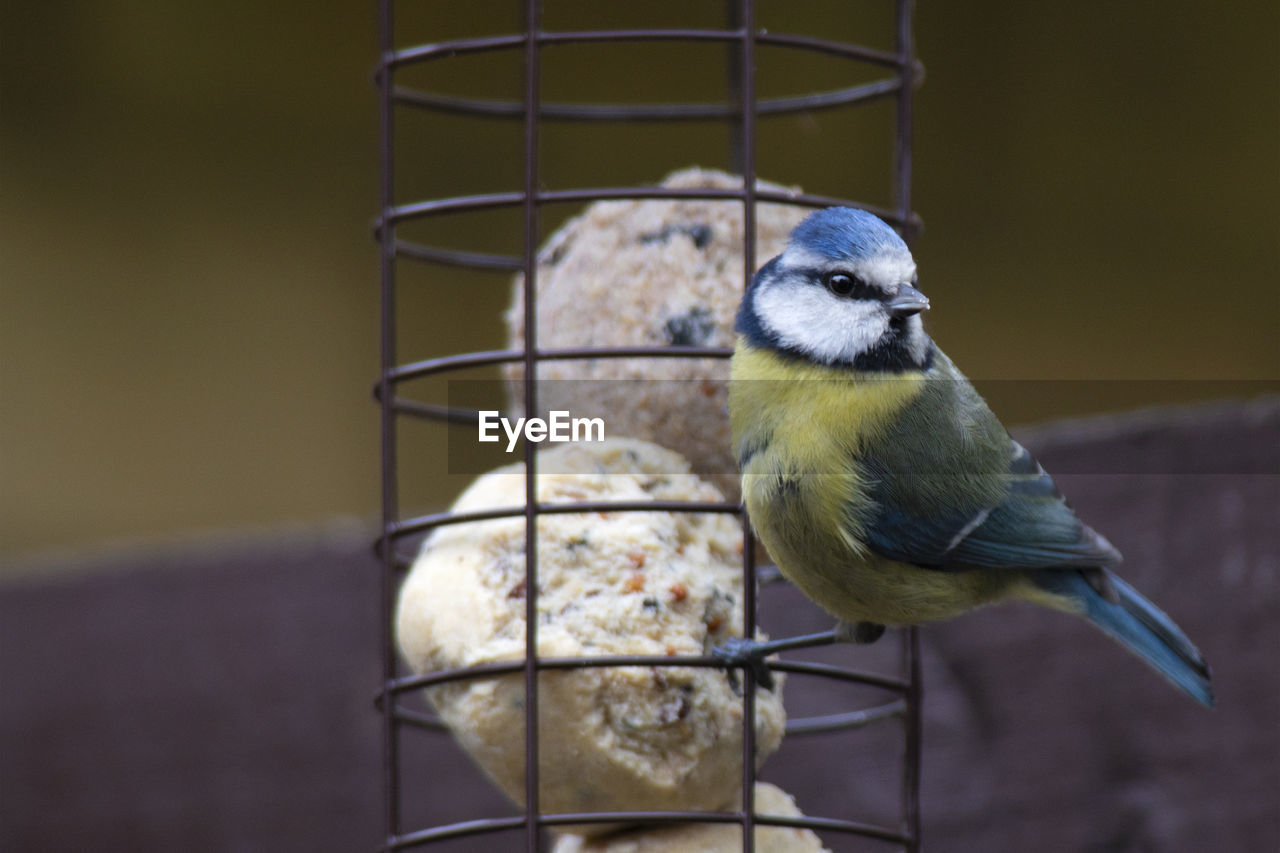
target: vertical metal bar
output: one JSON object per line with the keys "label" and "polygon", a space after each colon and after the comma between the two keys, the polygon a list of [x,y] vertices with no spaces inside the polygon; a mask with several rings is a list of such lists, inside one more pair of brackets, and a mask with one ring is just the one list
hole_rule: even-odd
{"label": "vertical metal bar", "polygon": [[905,848],[906,853],[917,853],[921,852],[919,794],[922,741],[921,716],[922,685],[918,628],[913,626],[907,629],[904,641],[905,674],[908,682],[904,720],[905,739],[902,800],[903,817],[902,832],[909,840]]}
{"label": "vertical metal bar", "polygon": [[[907,222],[911,212],[913,109],[915,63],[914,42],[912,27],[915,0],[897,0],[897,34],[896,38],[900,85],[897,95],[897,117],[894,171],[893,201],[895,210],[901,221]],[[909,241],[912,236],[909,228],[903,228],[908,232],[903,236]]]}
{"label": "vertical metal bar", "polygon": [[[915,64],[913,29],[914,0],[896,0],[896,48],[900,86],[897,93],[897,112],[894,171],[893,203],[901,222],[910,222],[912,177],[913,107]],[[908,686],[905,698],[907,709],[903,719],[905,741],[902,783],[902,830],[909,840],[905,848],[908,853],[917,853],[921,850],[919,794],[922,744],[922,681],[918,627],[908,628],[904,639],[904,668]],[[908,224],[904,229],[904,239],[910,242],[914,236]]]}
{"label": "vertical metal bar", "polygon": [[[911,211],[914,77],[915,71],[914,39],[912,31],[914,0],[897,0],[897,54],[901,84],[897,94],[897,115],[893,199],[900,221],[909,223]],[[907,711],[904,716],[905,742],[902,785],[903,833],[910,839],[905,849],[909,853],[921,852],[919,792],[922,744],[922,680],[918,629],[913,626],[907,630],[905,641],[906,675],[908,682],[906,697]],[[914,235],[910,226],[904,226],[904,238],[910,242]]]}
{"label": "vertical metal bar", "polygon": [[392,68],[387,60],[393,48],[393,0],[379,0],[380,91],[380,205],[381,209],[380,252],[380,361],[379,397],[380,405],[382,561],[380,588],[383,689],[381,695],[383,746],[384,823],[388,846],[400,832],[399,749],[396,712],[397,698],[387,687],[396,676],[396,653],[393,623],[396,589],[396,548],[390,534],[398,518],[398,494],[395,411],[392,405],[394,389],[389,377],[396,360],[396,281],[395,226],[389,221],[394,199]]}
{"label": "vertical metal bar", "polygon": [[[536,290],[538,223],[538,138],[540,71],[538,35],[540,29],[539,0],[526,0],[525,11],[524,127],[523,284],[525,334],[524,351],[524,391],[526,410],[532,416],[537,414],[537,329]],[[540,830],[538,819],[540,813],[539,790],[537,627],[537,475],[534,443],[526,441],[524,448],[525,467],[526,583],[525,715],[526,753],[526,850],[530,853],[538,852]]]}
{"label": "vertical metal bar", "polygon": [[[728,84],[727,88],[728,102],[731,109],[740,110],[742,103],[742,53],[741,42],[731,41],[728,45]],[[731,124],[729,136],[729,155],[730,171],[743,174],[744,164],[741,128],[741,124]],[[726,0],[726,30],[737,31],[743,29],[743,21],[741,11],[741,0]]]}
{"label": "vertical metal bar", "polygon": [[[738,142],[742,168],[744,290],[749,286],[755,269],[756,239],[756,181],[755,10],[753,0],[741,0],[741,46],[739,82],[741,97],[741,133]],[[742,786],[743,822],[742,853],[754,853],[754,813],[756,692],[758,688],[754,674],[748,666],[743,672],[744,693]],[[754,568],[754,547],[749,520],[743,515],[743,585],[744,637],[755,637],[757,619],[757,586]]]}
{"label": "vertical metal bar", "polygon": [[[754,833],[755,737],[756,697],[757,683],[751,667],[744,667],[743,672],[743,694],[744,712],[743,716],[742,795],[743,822],[742,853],[754,853]],[[754,540],[749,521],[744,512],[742,519],[743,544],[744,636],[752,639],[755,634],[756,593]]]}

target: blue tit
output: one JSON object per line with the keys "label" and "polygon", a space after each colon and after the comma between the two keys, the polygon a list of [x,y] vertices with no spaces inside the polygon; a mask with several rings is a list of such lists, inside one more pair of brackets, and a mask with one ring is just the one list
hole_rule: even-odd
{"label": "blue tit", "polygon": [[[870,642],[888,625],[900,626],[950,618],[982,605],[1003,600],[1025,600],[1081,616],[1132,651],[1178,687],[1206,706],[1214,704],[1208,666],[1200,653],[1168,616],[1111,572],[1122,556],[1107,540],[1079,520],[1042,466],[1010,436],[970,383],[926,334],[920,316],[930,303],[917,286],[916,264],[903,240],[881,220],[859,209],[831,208],[813,213],[795,228],[784,251],[760,268],[741,303],[731,373],[730,416],[745,505],[753,527],[785,577],[841,622],[838,638]],[[727,661],[760,667],[761,655],[787,647],[784,640],[717,651]]]}

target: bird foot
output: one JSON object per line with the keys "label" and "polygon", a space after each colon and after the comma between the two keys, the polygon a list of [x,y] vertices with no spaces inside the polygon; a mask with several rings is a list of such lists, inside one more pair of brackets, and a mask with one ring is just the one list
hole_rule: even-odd
{"label": "bird foot", "polygon": [[[774,690],[774,679],[765,659],[771,655],[785,651],[807,648],[849,641],[854,635],[842,636],[841,629],[848,626],[817,633],[764,641],[757,641],[739,637],[728,637],[723,645],[712,648],[712,655],[727,667],[730,683],[738,692],[736,667],[750,668],[760,685],[770,690]],[[884,631],[884,627],[870,623],[860,623],[850,629],[856,633],[861,625],[869,626],[864,632],[870,638],[858,642],[871,642]]]}
{"label": "bird foot", "polygon": [[776,684],[765,658],[774,651],[773,644],[740,637],[729,637],[720,645],[712,648],[711,654],[725,666],[730,683],[735,693],[741,695],[736,668],[750,668],[758,684],[771,692]]}

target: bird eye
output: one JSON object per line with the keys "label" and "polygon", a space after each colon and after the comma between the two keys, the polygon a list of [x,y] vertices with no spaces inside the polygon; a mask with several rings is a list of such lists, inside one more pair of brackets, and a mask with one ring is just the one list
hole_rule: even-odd
{"label": "bird eye", "polygon": [[832,272],[825,275],[824,284],[830,292],[839,297],[848,297],[862,289],[862,282],[848,273],[840,272]]}

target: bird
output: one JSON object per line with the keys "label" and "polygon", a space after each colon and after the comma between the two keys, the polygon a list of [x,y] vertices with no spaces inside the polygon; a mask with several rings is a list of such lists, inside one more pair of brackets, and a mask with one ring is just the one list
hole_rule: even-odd
{"label": "bird", "polygon": [[[826,641],[874,642],[889,626],[906,626],[948,619],[998,601],[1023,600],[1085,618],[1204,706],[1215,705],[1209,667],[1200,652],[1171,618],[1114,573],[1122,554],[1100,534],[1081,521],[1043,467],[1007,431],[973,386],[925,331],[921,316],[931,304],[919,287],[916,263],[902,237],[883,220],[859,208],[833,207],[815,211],[794,228],[783,251],[758,269],[743,297],[735,322],[736,342],[730,369],[729,410],[733,447],[741,473],[743,502],[752,527],[783,575],[839,622]],[[763,657],[804,643],[740,639],[713,650],[726,665],[751,667],[765,687],[771,682]]]}

